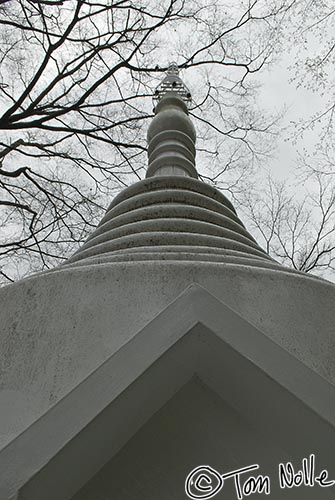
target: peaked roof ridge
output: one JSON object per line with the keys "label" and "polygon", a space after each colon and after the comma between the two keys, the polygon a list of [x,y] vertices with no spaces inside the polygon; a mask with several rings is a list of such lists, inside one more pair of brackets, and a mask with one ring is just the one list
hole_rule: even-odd
{"label": "peaked roof ridge", "polygon": [[[8,499],[31,480],[39,479],[37,475],[44,467],[53,466],[52,460],[60,452],[69,448],[71,458],[74,453],[82,453],[82,446],[76,448],[75,437],[81,432],[91,432],[100,427],[88,425],[96,418],[104,415],[104,411],[111,407],[114,412],[120,402],[119,397],[157,363],[162,367],[173,369],[173,375],[164,379],[173,385],[172,391],[195,373],[208,374],[215,388],[218,377],[221,381],[227,365],[214,358],[218,349],[227,349],[230,356],[232,350],[242,361],[264,378],[268,394],[274,388],[277,392],[283,389],[289,398],[294,398],[297,409],[306,408],[313,422],[320,419],[326,433],[334,435],[334,386],[265,335],[258,329],[200,284],[192,283],[132,338],[119,347],[115,352],[54,406],[19,435],[1,451],[0,461],[3,479],[0,489],[1,497]],[[254,386],[254,396],[260,399],[265,418],[273,411],[272,402],[265,406],[266,396]],[[186,339],[203,354],[194,356],[189,348],[182,350],[182,341]],[[287,415],[283,405],[279,405],[277,419],[285,418],[290,424],[291,414]],[[170,397],[166,387],[163,391],[156,382],[156,387],[160,392],[163,404]],[[164,358],[174,347],[178,348],[164,366]],[[304,430],[293,429],[293,433],[304,434]],[[63,488],[64,482],[60,481],[54,488]],[[117,425],[112,436],[116,442]],[[243,380],[248,376],[242,371],[240,375]],[[54,472],[60,474],[56,464]],[[258,419],[259,407],[255,404]],[[124,370],[125,362],[129,370]],[[236,393],[234,385],[231,392]],[[86,404],[89,396],[90,404]],[[249,395],[244,391],[244,397]],[[54,490],[51,496],[55,498]],[[213,372],[213,365],[217,367]]]}

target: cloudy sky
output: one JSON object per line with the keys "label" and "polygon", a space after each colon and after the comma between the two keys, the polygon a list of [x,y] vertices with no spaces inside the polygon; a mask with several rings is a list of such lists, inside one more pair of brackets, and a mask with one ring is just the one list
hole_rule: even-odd
{"label": "cloudy sky", "polygon": [[[46,254],[52,256],[56,251],[60,260],[73,252],[74,248],[83,241],[91,228],[82,228],[82,221],[72,219],[77,203],[81,208],[78,219],[90,220],[93,227],[117,189],[129,183],[134,182],[146,174],[145,134],[152,105],[149,96],[163,75],[157,70],[175,59],[178,64],[191,66],[181,74],[189,86],[196,103],[205,101],[198,111],[198,141],[198,170],[203,174],[206,167],[209,171],[207,180],[229,193],[239,205],[247,193],[244,186],[258,177],[261,192],[251,195],[259,202],[259,222],[264,228],[269,221],[265,213],[268,191],[262,184],[270,172],[275,179],[289,182],[291,191],[300,198],[304,198],[309,183],[296,181],[298,156],[306,151],[312,155],[319,139],[317,128],[297,138],[294,122],[305,121],[325,106],[325,99],[320,92],[297,88],[296,82],[290,83],[295,73],[289,67],[309,56],[296,34],[305,26],[321,21],[322,28],[303,33],[312,56],[333,47],[334,30],[331,6],[321,0],[296,0],[292,18],[287,17],[285,31],[277,30],[277,20],[270,16],[266,22],[262,15],[274,6],[281,6],[281,1],[256,1],[251,22],[239,24],[241,13],[251,5],[249,1],[229,2],[197,0],[179,5],[184,9],[195,9],[195,16],[180,17],[152,33],[152,38],[144,51],[134,57],[132,63],[139,66],[140,74],[123,67],[108,78],[92,97],[93,102],[103,103],[95,115],[86,114],[84,108],[62,115],[66,132],[34,126],[26,127],[28,121],[44,116],[48,121],[54,110],[52,102],[64,110],[76,103],[83,90],[81,82],[88,88],[113,67],[125,60],[141,33],[137,26],[157,19],[151,12],[161,15],[168,2],[155,3],[147,0],[148,11],[143,16],[130,2],[125,10],[117,7],[110,20],[108,11],[95,23],[90,23],[91,12],[84,30],[78,26],[77,36],[86,32],[105,47],[89,71],[84,65],[73,80],[71,90],[60,96],[62,80],[39,101],[39,94],[76,53],[80,59],[84,56],[77,47],[90,47],[82,40],[68,41],[48,63],[42,76],[15,114],[13,128],[11,122],[3,127],[3,151],[17,139],[39,144],[48,142],[48,151],[42,155],[38,145],[24,144],[7,154],[3,164],[6,169],[29,167],[38,181],[46,174],[45,187],[55,189],[52,200],[30,179],[17,177],[17,184],[3,191],[6,203],[0,235],[10,238],[9,228],[13,228],[13,239],[30,238],[27,207],[37,211],[34,223],[43,245],[47,245]],[[50,39],[43,34],[44,25],[36,2],[18,2],[12,0],[2,6],[2,53],[0,110],[11,109],[32,80]],[[265,159],[261,170],[253,169],[254,156],[241,137],[251,122],[255,126],[248,137],[255,138],[256,149],[266,135],[257,129],[263,127],[255,119],[253,105],[272,114],[286,110],[277,127],[277,133],[268,140],[274,148],[274,155]],[[255,104],[251,97],[243,102],[243,86],[238,84],[246,65],[253,71],[262,60],[275,38],[283,44],[271,67],[250,75],[262,85]],[[43,7],[50,15],[46,21],[52,34],[67,24],[77,3],[70,0],[63,5]],[[317,230],[317,213],[312,210],[308,231],[300,229],[299,252],[305,253]],[[118,29],[111,30],[111,23],[117,22],[121,33],[127,24],[128,9],[137,29],[129,31],[130,43],[112,45]],[[81,129],[96,125],[104,142],[79,140]],[[10,15],[14,21],[33,23],[33,36],[26,37],[21,29],[5,24]],[[51,221],[61,209],[63,226],[45,238]],[[285,217],[290,218],[296,209],[293,201],[285,210],[281,230],[286,231],[284,240],[288,241],[290,228],[285,225]],[[30,267],[32,255],[37,255],[35,270],[39,270],[38,252],[34,241],[29,241],[31,253],[26,262]],[[334,70],[320,79],[330,96]],[[69,129],[71,137],[59,146],[49,146],[51,139],[63,137]],[[22,261],[23,247],[14,245],[12,251],[17,263]],[[127,147],[120,152],[113,144],[114,139],[125,142]],[[67,182],[67,203],[72,203],[71,209],[64,204],[64,185],[59,180]],[[128,144],[140,148],[136,155],[129,155]],[[134,121],[115,127],[115,123],[129,117]],[[8,203],[21,204],[9,214]],[[100,124],[113,130],[110,134],[99,128]],[[50,256],[50,262],[43,265],[52,267],[55,263]],[[222,174],[217,181],[214,173],[222,170]],[[131,101],[125,103],[123,95],[130,96]],[[86,2],[85,9],[97,8]],[[20,10],[28,7],[26,18]],[[204,99],[209,89],[212,93],[209,99]],[[6,263],[12,257],[6,250]],[[224,131],[221,135],[215,130],[215,126]],[[61,16],[62,22],[55,14],[55,8]],[[50,125],[60,125],[56,118]],[[73,124],[79,124],[74,134]],[[235,153],[237,143],[242,147]],[[263,200],[257,200],[262,191]],[[97,200],[100,206],[95,212]],[[237,185],[235,192],[230,188]],[[25,211],[22,217],[22,203]]]}

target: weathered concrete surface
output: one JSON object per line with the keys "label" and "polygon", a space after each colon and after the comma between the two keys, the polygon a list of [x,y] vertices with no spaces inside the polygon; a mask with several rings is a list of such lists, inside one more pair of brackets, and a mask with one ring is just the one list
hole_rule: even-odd
{"label": "weathered concrete surface", "polygon": [[[280,491],[278,477],[278,463],[292,461],[292,456],[248,424],[244,416],[236,412],[200,382],[192,381],[181,390],[157,413],[142,428],[112,460],[108,463],[71,500],[136,500],[140,499],[153,500],[187,500],[184,492],[185,478],[197,466],[204,463],[216,468],[220,474],[235,470],[240,466],[259,464],[260,470],[255,470],[255,476],[261,474],[270,476],[270,499],[275,500],[324,500],[333,498],[332,488],[325,488],[304,486]],[[217,499],[238,499],[233,478],[225,481],[223,489],[216,495]],[[321,458],[318,454],[316,468],[320,467]],[[241,485],[247,479],[241,476]],[[263,492],[259,498],[267,498]]]}
{"label": "weathered concrete surface", "polygon": [[[333,387],[275,345],[272,340],[335,386],[335,286],[322,280],[286,269],[268,256],[246,230],[230,201],[216,189],[197,180],[195,165],[195,134],[184,103],[175,96],[166,96],[157,107],[158,113],[149,130],[149,166],[147,178],[124,190],[113,201],[98,227],[80,250],[61,267],[0,289],[0,354],[1,364],[0,399],[0,438],[2,481],[6,499],[44,499],[52,487],[51,499],[71,498],[84,481],[81,470],[83,449],[90,478],[112,455],[108,446],[102,461],[100,441],[107,435],[114,442],[121,438],[113,453],[122,448],[129,437],[129,415],[133,433],[166,401],[171,398],[181,379],[200,371],[202,378],[222,399],[221,410],[202,414],[207,428],[212,417],[232,424],[235,432],[226,434],[223,441],[231,439],[226,458],[235,461],[230,448],[249,423],[259,425],[262,442],[248,431],[249,452],[259,448],[266,462],[278,452],[263,439],[267,426],[277,437],[294,422],[287,438],[292,449],[298,432],[303,442],[315,432],[315,441],[323,434],[324,450],[334,439],[333,405],[323,404],[333,400]],[[183,428],[198,434],[199,427],[191,405],[218,403],[210,394],[195,386],[195,394],[184,406],[184,399],[175,406],[182,417],[174,420],[175,429],[183,436]],[[143,375],[146,381],[140,390],[154,398],[148,407],[137,388],[129,400],[129,392]],[[187,343],[177,342],[175,363],[163,364],[164,355],[173,353],[174,343],[162,347],[178,337]],[[136,449],[121,462],[121,475],[143,449],[141,445]],[[188,453],[188,443],[178,441],[185,456],[178,456],[184,467],[197,450]],[[223,333],[226,340],[240,341],[244,353],[217,340]],[[125,496],[117,484],[109,493],[126,498],[138,498],[136,490]],[[170,442],[158,424],[159,443],[164,451]],[[151,359],[159,360],[160,376],[150,376]],[[236,413],[230,413],[229,404],[250,420],[237,425]],[[98,424],[109,409],[115,418],[102,426]],[[64,497],[52,486],[55,476],[57,485],[68,492]],[[208,448],[218,458],[222,448],[217,444]],[[187,291],[193,283],[201,285],[199,294]],[[96,461],[94,466],[88,451],[94,444]],[[99,489],[106,481],[106,477],[98,475]],[[327,419],[331,432],[321,432]],[[63,471],[72,474],[66,486]],[[209,319],[219,321],[212,332]],[[205,358],[204,351],[210,347],[210,335],[214,343]],[[260,421],[259,409],[267,409]],[[191,416],[182,427],[187,411]],[[207,315],[198,316],[201,306]],[[112,466],[119,467],[118,457]],[[96,497],[106,496],[103,490]],[[113,384],[115,401],[111,396]]]}
{"label": "weathered concrete surface", "polygon": [[1,330],[0,337],[2,365],[1,384],[1,442],[3,446],[79,383],[172,301],[191,283],[198,283],[319,374],[335,385],[335,337],[334,333],[335,313],[334,307],[335,288],[333,284],[305,275],[286,272],[282,270],[263,269],[231,264],[200,262],[145,261],[147,262],[111,263],[70,268],[65,267],[27,279],[4,288],[0,292],[1,305],[0,320]]}
{"label": "weathered concrete surface", "polygon": [[6,444],[75,387],[173,301],[192,283],[198,283],[269,337],[335,385],[335,307],[335,286],[325,281],[286,269],[268,256],[245,229],[230,201],[216,189],[190,177],[158,176],[141,181],[121,192],[113,201],[98,227],[79,251],[60,268],[30,278],[4,288],[0,292],[1,307],[0,316],[1,387],[0,446]]}
{"label": "weathered concrete surface", "polygon": [[151,260],[151,253],[159,251],[162,260],[167,259],[171,260],[169,253],[175,249],[187,251],[190,255],[201,248],[202,253],[207,254],[207,261],[214,252],[217,258],[220,254],[222,263],[227,262],[227,258],[237,255],[246,259],[245,263],[262,266],[259,257],[268,266],[276,268],[278,264],[273,261],[246,230],[229,200],[221,193],[213,187],[191,178],[174,176],[159,176],[141,181],[123,191],[114,199],[102,221],[83,246],[67,261],[66,265],[90,264],[98,258],[112,262],[122,254],[126,260],[136,260],[136,256],[133,252],[142,252],[142,259]]}
{"label": "weathered concrete surface", "polygon": [[[174,394],[196,375],[224,401],[237,411],[263,439],[286,450],[299,462],[313,451],[322,465],[330,471],[335,469],[334,457],[331,444],[335,442],[335,387],[303,364],[199,285],[190,285],[184,292],[80,384],[5,448],[0,452],[0,499],[12,500],[19,491],[18,500],[68,500],[115,455]],[[255,451],[253,446],[246,442],[246,454]],[[193,414],[189,430],[197,420],[197,415]],[[233,447],[229,452],[230,459],[234,459]]]}
{"label": "weathered concrete surface", "polygon": [[168,92],[155,108],[155,117],[151,122],[147,132],[148,146],[148,168],[146,177],[165,175],[184,175],[197,178],[198,176],[195,166],[195,151],[196,131],[188,115],[188,109],[181,97],[177,96],[175,92]]}

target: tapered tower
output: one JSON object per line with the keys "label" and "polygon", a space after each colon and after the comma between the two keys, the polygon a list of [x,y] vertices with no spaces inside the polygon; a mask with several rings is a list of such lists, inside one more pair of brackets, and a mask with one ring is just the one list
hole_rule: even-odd
{"label": "tapered tower", "polygon": [[[273,260],[246,230],[231,202],[221,192],[199,180],[196,165],[196,133],[187,111],[191,95],[180,78],[177,65],[172,64],[155,94],[155,116],[148,129],[148,166],[146,178],[122,191],[111,203],[103,219],[87,241],[64,265],[1,289],[0,332],[2,367],[0,402],[0,500],[163,500],[246,495],[248,477],[260,475],[269,477],[272,499],[333,499],[335,487],[321,487],[317,481],[283,490],[278,482],[279,462],[304,471],[315,457],[315,477],[328,467],[330,479],[335,479],[334,445],[335,441],[335,286],[327,281],[286,268]],[[231,478],[223,482],[220,474],[257,464],[237,482]]]}

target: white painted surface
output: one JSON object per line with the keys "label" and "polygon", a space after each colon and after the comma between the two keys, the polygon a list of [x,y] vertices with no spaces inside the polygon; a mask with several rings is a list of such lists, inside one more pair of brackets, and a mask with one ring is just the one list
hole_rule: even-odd
{"label": "white painted surface", "polygon": [[[199,283],[256,327],[330,382],[335,383],[335,337],[334,333],[335,315],[335,287],[330,283],[311,277],[278,271],[209,263],[142,262],[111,264],[60,270],[36,276],[2,289],[0,295],[2,307],[0,312],[2,369],[1,384],[2,393],[1,408],[2,446],[8,442],[78,384],[128,340],[192,283]],[[17,394],[13,405],[13,393]]]}

